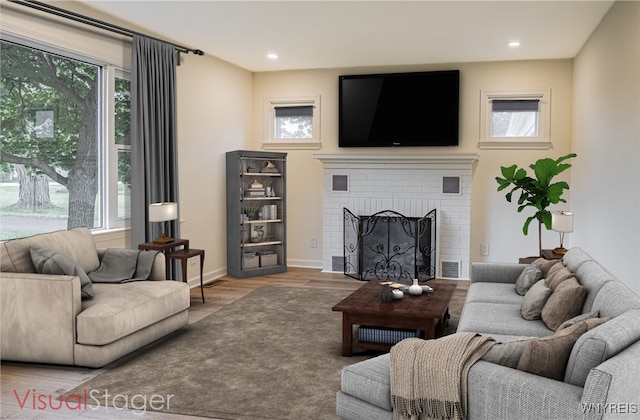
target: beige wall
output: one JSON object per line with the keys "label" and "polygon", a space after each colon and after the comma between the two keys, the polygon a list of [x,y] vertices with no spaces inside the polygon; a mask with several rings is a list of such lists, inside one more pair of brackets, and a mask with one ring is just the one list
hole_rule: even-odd
{"label": "beige wall", "polygon": [[[537,232],[525,237],[521,230],[526,216],[516,213],[516,205],[507,203],[502,194],[496,192],[495,176],[499,175],[499,165],[527,165],[542,157],[556,157],[569,153],[571,136],[572,60],[546,60],[510,62],[476,63],[413,67],[339,69],[256,73],[254,77],[253,100],[253,134],[250,147],[260,150],[264,136],[264,98],[321,95],[321,126],[322,150],[290,151],[288,162],[288,243],[289,265],[321,266],[321,245],[310,249],[309,236],[322,237],[322,165],[313,157],[313,153],[435,153],[478,152],[480,157],[475,169],[473,184],[472,215],[471,260],[517,261],[518,257],[537,254]],[[338,75],[343,74],[401,71],[436,70],[441,69],[461,69],[461,99],[460,146],[456,148],[397,148],[343,149],[337,147],[338,119]],[[480,107],[480,89],[530,89],[551,87],[551,133],[554,149],[547,151],[518,151],[478,150]],[[549,232],[543,245],[549,248],[557,246],[558,236]],[[489,244],[490,253],[488,257],[480,257],[480,246],[483,242]]]}
{"label": "beige wall", "polygon": [[[200,56],[187,55],[178,70],[178,157],[180,188],[179,198],[182,223],[181,235],[190,239],[192,248],[203,248],[206,252],[205,265],[208,278],[226,274],[226,191],[225,152],[245,148],[244,141],[250,137],[250,120],[252,74],[211,56]],[[196,276],[197,266],[189,266],[190,276]]]}
{"label": "beige wall", "polygon": [[616,2],[575,60],[574,85],[574,135],[573,148],[579,156],[572,174],[572,204],[576,213],[572,243],[583,248],[598,260],[636,292],[640,294],[640,66],[640,2]]}

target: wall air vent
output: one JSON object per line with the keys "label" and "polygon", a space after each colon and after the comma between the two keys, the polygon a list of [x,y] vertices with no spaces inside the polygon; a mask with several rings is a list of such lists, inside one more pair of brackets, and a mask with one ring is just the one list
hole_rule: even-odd
{"label": "wall air vent", "polygon": [[441,261],[441,277],[446,278],[460,278],[460,271],[461,261]]}
{"label": "wall air vent", "polygon": [[461,194],[461,177],[457,176],[442,176],[442,194]]}
{"label": "wall air vent", "polygon": [[335,272],[343,272],[345,269],[345,258],[342,256],[333,256],[331,257],[332,267],[332,271]]}
{"label": "wall air vent", "polygon": [[335,192],[347,192],[348,190],[348,176],[346,175],[333,175],[332,178],[332,191]]}

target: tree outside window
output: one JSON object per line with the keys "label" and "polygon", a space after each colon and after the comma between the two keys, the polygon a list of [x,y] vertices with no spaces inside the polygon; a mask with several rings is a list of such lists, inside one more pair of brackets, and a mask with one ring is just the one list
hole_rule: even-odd
{"label": "tree outside window", "polygon": [[[105,213],[102,186],[107,184],[105,159],[106,141],[103,134],[103,115],[108,94],[102,91],[105,68],[83,61],[2,40],[1,53],[0,91],[2,99],[0,115],[0,158],[2,174],[0,189],[0,240],[55,230],[84,226],[91,228],[105,228],[110,224],[104,218]],[[119,144],[129,147],[129,114],[128,81],[116,80],[115,89],[121,91],[115,98],[115,129]],[[127,157],[123,157],[117,166],[123,171],[119,177],[125,185],[129,185]]]}

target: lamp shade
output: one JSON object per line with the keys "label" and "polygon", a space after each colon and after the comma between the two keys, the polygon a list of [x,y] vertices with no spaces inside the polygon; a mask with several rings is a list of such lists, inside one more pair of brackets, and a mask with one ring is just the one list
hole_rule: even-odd
{"label": "lamp shade", "polygon": [[153,203],[149,205],[149,222],[162,222],[177,219],[177,203],[173,202],[163,202],[159,203]]}
{"label": "lamp shade", "polygon": [[552,229],[557,232],[568,233],[573,231],[573,213],[564,211],[559,211],[555,212],[552,212]]}

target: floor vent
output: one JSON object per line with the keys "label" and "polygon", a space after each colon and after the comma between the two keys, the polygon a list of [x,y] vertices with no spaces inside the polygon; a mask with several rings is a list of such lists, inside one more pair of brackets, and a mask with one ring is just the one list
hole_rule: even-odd
{"label": "floor vent", "polygon": [[460,278],[460,262],[456,261],[441,261],[441,277],[446,278]]}

